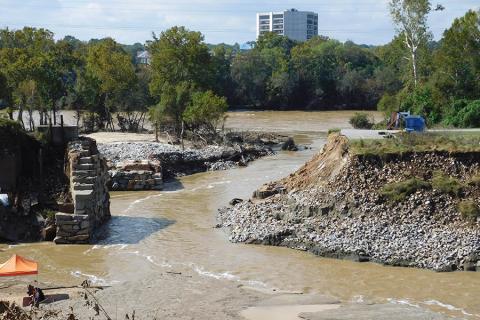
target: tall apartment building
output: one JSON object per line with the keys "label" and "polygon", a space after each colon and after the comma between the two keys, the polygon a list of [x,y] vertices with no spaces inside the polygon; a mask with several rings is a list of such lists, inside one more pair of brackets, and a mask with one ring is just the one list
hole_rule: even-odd
{"label": "tall apartment building", "polygon": [[257,38],[264,33],[271,32],[286,36],[292,40],[299,41],[305,41],[310,39],[314,36],[318,35],[318,14],[313,12],[303,11],[299,11],[295,9],[291,9],[281,12],[257,13]]}

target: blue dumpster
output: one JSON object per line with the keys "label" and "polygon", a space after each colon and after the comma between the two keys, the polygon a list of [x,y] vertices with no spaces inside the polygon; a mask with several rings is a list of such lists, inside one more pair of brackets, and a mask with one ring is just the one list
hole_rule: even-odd
{"label": "blue dumpster", "polygon": [[425,121],[423,117],[419,116],[408,116],[406,117],[405,118],[405,130],[408,132],[421,132],[425,131]]}

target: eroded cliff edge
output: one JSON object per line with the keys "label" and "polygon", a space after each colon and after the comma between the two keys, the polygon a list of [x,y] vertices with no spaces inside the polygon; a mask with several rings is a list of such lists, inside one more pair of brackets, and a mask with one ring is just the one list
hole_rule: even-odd
{"label": "eroded cliff edge", "polygon": [[449,152],[443,151],[405,152],[394,154],[357,154],[351,150],[349,140],[344,136],[337,134],[330,136],[323,150],[296,172],[281,180],[264,186],[254,193],[255,197],[247,201],[235,201],[233,206],[219,209],[219,226],[226,228],[230,234],[230,241],[283,246],[309,251],[324,257],[349,258],[361,261],[371,261],[391,265],[425,268],[438,271],[467,270],[480,270],[480,220],[478,213],[480,194],[479,172],[480,152]]}

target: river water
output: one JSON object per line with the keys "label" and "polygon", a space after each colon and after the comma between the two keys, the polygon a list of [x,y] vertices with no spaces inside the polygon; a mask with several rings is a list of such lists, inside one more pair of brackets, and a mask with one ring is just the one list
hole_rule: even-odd
{"label": "river water", "polygon": [[[296,170],[324,145],[328,127],[347,128],[350,112],[237,112],[230,114],[227,126],[233,128],[277,131],[294,135],[297,143],[309,145],[313,149],[297,152],[280,152],[276,155],[257,160],[247,167],[226,171],[202,173],[181,178],[167,185],[163,192],[119,192],[111,194],[111,209],[113,217],[105,228],[99,244],[83,246],[56,246],[51,243],[24,244],[12,246],[0,245],[0,260],[6,260],[11,254],[16,253],[40,261],[40,272],[39,280],[52,283],[77,284],[84,279],[89,279],[99,284],[118,284],[124,281],[135,281],[154,276],[157,272],[177,266],[188,267],[205,277],[220,278],[238,282],[262,289],[274,289],[298,292],[328,294],[345,301],[366,301],[410,304],[464,318],[480,318],[480,273],[435,273],[430,271],[382,266],[370,263],[359,263],[321,258],[304,252],[283,248],[229,243],[224,231],[214,228],[216,210],[235,197],[248,198],[256,188],[265,182],[283,177]],[[6,281],[0,279],[0,286]]]}

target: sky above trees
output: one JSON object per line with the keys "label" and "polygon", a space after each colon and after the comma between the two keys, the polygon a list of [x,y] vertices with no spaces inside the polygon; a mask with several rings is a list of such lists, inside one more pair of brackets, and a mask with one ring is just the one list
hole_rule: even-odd
{"label": "sky above trees", "polygon": [[[350,40],[359,43],[379,45],[389,42],[395,33],[388,10],[388,0],[283,0],[279,1],[269,0],[106,0],[99,1],[88,0],[0,0],[0,28],[21,28],[26,25],[36,27],[44,27],[54,32],[58,39],[66,35],[72,35],[82,40],[110,36],[122,43],[144,42],[151,39],[152,31],[157,33],[176,25],[183,25],[192,30],[202,31],[208,43],[244,43],[255,39],[255,12],[272,11],[279,11],[289,8],[313,11],[319,13],[319,33],[342,41]],[[444,11],[431,13],[429,24],[434,36],[438,40],[445,29],[449,27],[455,18],[462,16],[469,9],[480,9],[479,0],[438,0],[432,4],[440,3],[445,7]]]}

